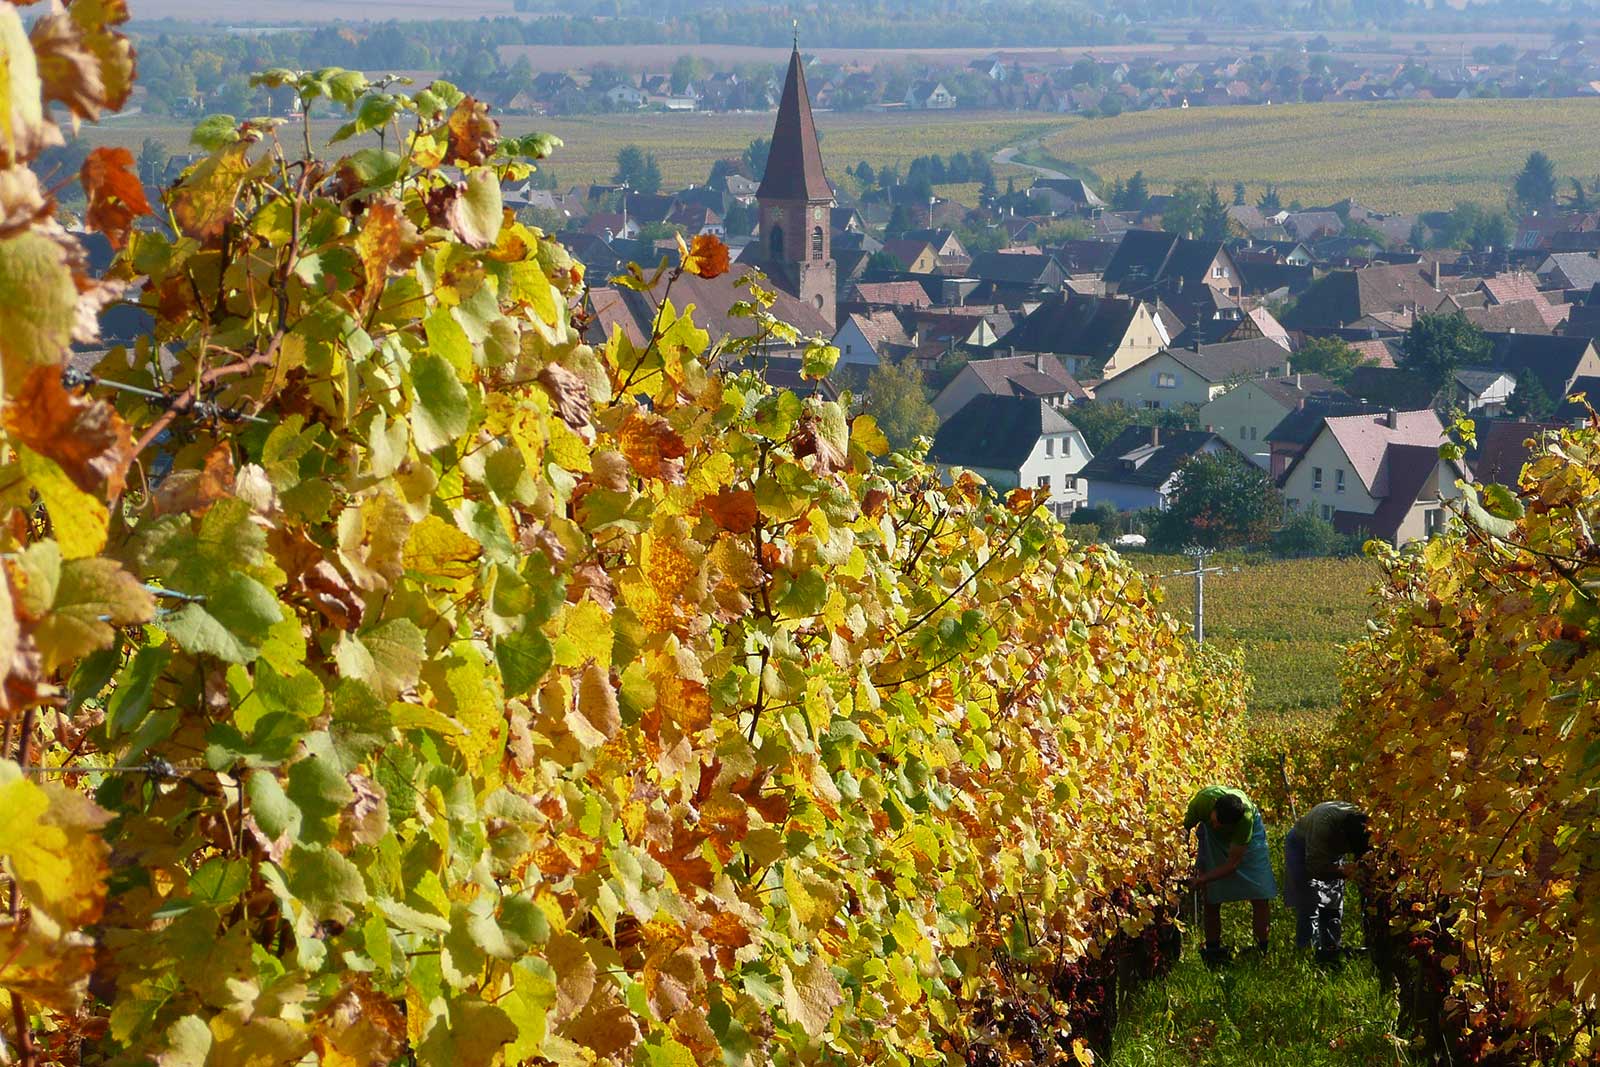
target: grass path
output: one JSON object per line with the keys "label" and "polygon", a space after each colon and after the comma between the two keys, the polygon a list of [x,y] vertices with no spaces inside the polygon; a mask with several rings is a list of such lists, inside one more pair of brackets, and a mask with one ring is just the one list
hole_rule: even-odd
{"label": "grass path", "polygon": [[[1359,954],[1337,973],[1326,973],[1293,946],[1293,916],[1279,899],[1273,906],[1271,951],[1264,960],[1249,954],[1214,972],[1197,958],[1201,936],[1197,926],[1185,932],[1185,955],[1169,974],[1134,991],[1123,1004],[1112,1044],[1112,1067],[1415,1067],[1404,1042],[1392,1036],[1397,1007],[1392,996],[1384,993],[1371,966]],[[1250,944],[1249,907],[1245,903],[1224,906],[1224,941],[1237,949]],[[1346,907],[1346,945],[1362,943],[1357,900],[1352,888]],[[1274,855],[1281,873],[1281,845],[1274,841]]]}

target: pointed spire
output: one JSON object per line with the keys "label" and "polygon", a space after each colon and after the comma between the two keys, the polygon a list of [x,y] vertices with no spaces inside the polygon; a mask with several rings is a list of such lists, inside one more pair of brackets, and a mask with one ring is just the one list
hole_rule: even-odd
{"label": "pointed spire", "polygon": [[800,54],[796,32],[795,48],[792,53],[775,123],[766,169],[756,195],[761,200],[830,201],[834,194],[825,175]]}

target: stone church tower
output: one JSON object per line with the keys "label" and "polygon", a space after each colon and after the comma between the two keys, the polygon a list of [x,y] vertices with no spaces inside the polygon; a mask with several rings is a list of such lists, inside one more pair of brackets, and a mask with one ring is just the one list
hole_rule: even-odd
{"label": "stone church tower", "polygon": [[760,251],[754,259],[780,288],[818,310],[831,326],[836,324],[837,270],[832,254],[829,211],[835,199],[824,170],[798,46],[792,53],[774,128],[766,170],[757,191]]}

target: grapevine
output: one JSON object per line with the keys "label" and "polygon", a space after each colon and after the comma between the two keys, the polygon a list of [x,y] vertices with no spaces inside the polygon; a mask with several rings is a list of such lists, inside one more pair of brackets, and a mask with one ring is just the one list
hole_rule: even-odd
{"label": "grapevine", "polygon": [[[756,1064],[1093,1059],[1093,1033],[1051,1001],[1080,987],[1103,995],[1102,956],[1169,916],[1182,857],[1179,807],[1199,784],[1233,773],[1229,750],[1190,739],[1230,736],[1245,695],[1236,662],[1192,651],[1142,578],[1104,550],[1071,546],[1029,491],[999,498],[970,474],[944,480],[841,403],[769,390],[738,361],[769,338],[793,338],[758,285],[739,306],[753,337],[711,345],[691,313],[663,298],[649,344],[583,339],[584,272],[554,240],[510,216],[499,192],[554,147],[548,138],[502,139],[486,106],[441,81],[411,93],[347,70],[269,71],[258,80],[298,95],[304,124],[215,118],[195,131],[207,154],[151,205],[117,150],[97,151],[82,172],[90,224],[124,251],[109,279],[93,280],[28,163],[58,136],[47,102],[87,120],[124,102],[134,74],[120,2],[80,0],[23,28],[14,6],[0,5],[8,107],[0,288],[3,406],[0,837],[10,907],[0,922],[0,981],[20,1062],[207,1064]],[[150,335],[85,369],[65,362],[106,303],[135,301],[155,322]],[[727,248],[700,238],[669,263],[621,279],[636,287],[727,270]],[[991,1035],[976,1005],[999,988],[1015,1011],[1050,1027],[1035,1045]],[[343,117],[336,139],[382,133],[381,145],[326,159],[310,143],[312,112]],[[838,353],[811,343],[806,373],[820,378]]]}
{"label": "grapevine", "polygon": [[1383,554],[1387,575],[1373,632],[1352,649],[1345,680],[1347,707],[1338,730],[1347,740],[1347,794],[1371,803],[1384,847],[1374,872],[1383,932],[1409,953],[1441,1010],[1459,1063],[1563,1063],[1592,1058],[1600,1007],[1600,793],[1595,772],[1600,768],[1597,609],[1600,550],[1592,538],[1600,479],[1600,426],[1564,430],[1526,466],[1516,493],[1497,487],[1469,491],[1465,520],[1419,549]]}

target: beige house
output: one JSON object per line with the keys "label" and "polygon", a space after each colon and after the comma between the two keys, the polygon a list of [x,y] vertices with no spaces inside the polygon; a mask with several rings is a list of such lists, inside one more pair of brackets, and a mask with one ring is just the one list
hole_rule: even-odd
{"label": "beige house", "polygon": [[1435,411],[1427,410],[1329,417],[1304,454],[1286,471],[1280,485],[1288,512],[1310,513],[1331,523],[1342,532],[1381,538],[1398,546],[1434,534],[1445,522],[1448,502],[1459,498],[1458,479],[1470,480],[1470,473],[1462,466],[1438,455],[1446,433]]}
{"label": "beige house", "polygon": [[1270,448],[1267,437],[1285,416],[1313,398],[1346,399],[1346,394],[1333,382],[1320,374],[1294,374],[1253,380],[1238,384],[1202,406],[1197,421],[1225,438],[1253,462],[1264,469],[1270,468]]}
{"label": "beige house", "polygon": [[1244,381],[1289,373],[1288,352],[1265,337],[1179,349],[1165,349],[1100,382],[1095,388],[1096,400],[1121,403],[1129,407],[1164,410],[1208,403]]}

